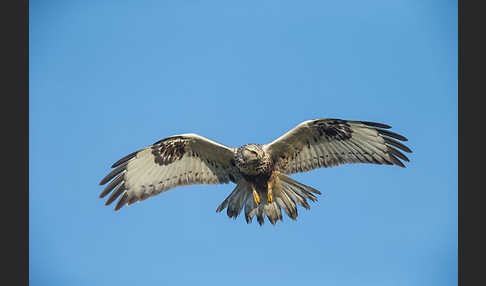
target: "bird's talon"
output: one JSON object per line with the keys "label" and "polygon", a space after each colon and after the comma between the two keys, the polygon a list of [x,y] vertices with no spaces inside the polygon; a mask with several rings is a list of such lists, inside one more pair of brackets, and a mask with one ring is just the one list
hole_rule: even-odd
{"label": "bird's talon", "polygon": [[260,201],[260,198],[258,194],[254,189],[253,191],[253,195],[254,201],[256,205],[259,205]]}

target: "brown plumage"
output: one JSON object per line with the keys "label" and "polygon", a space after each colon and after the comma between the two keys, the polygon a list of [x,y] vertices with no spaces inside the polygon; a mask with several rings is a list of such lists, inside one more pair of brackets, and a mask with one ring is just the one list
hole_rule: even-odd
{"label": "brown plumage", "polygon": [[309,200],[315,202],[318,198],[313,194],[322,194],[317,190],[292,179],[286,175],[324,167],[332,167],[342,164],[363,163],[405,166],[402,161],[410,161],[401,151],[411,153],[409,148],[396,140],[407,141],[405,137],[388,130],[391,126],[375,122],[334,119],[317,119],[303,122],[274,141],[265,145],[249,144],[236,148],[232,148],[195,134],[183,134],[165,138],[145,148],[127,155],[112,165],[115,169],[100,181],[100,186],[110,182],[101,193],[100,198],[112,193],[106,202],[107,205],[118,199],[115,210],[145,199],[178,186],[194,184],[205,184],[236,183],[235,189],[218,207],[216,211],[220,212],[226,208],[228,217],[236,219],[244,208],[247,224],[255,217],[261,226],[264,222],[265,215],[272,224],[283,219],[282,210],[292,219],[296,219],[298,215],[297,204],[310,210]]}

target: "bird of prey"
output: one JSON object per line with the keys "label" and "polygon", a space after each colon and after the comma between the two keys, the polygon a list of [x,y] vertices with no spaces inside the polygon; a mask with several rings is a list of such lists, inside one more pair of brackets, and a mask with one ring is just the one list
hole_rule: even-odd
{"label": "bird of prey", "polygon": [[274,141],[264,145],[254,144],[247,144],[237,148],[228,147],[207,138],[194,134],[184,134],[167,137],[147,147],[132,153],[120,159],[111,166],[114,170],[101,180],[100,186],[110,182],[100,194],[101,199],[112,192],[105,204],[110,204],[118,198],[115,209],[141,201],[178,186],[197,184],[219,184],[233,182],[236,186],[230,195],[215,209],[218,213],[227,208],[227,216],[236,219],[244,207],[246,222],[250,223],[255,215],[259,224],[263,226],[265,217],[274,225],[278,220],[282,220],[282,210],[294,221],[298,215],[297,204],[309,210],[308,200],[317,201],[315,194],[321,194],[318,190],[292,179],[288,175],[323,167],[333,167],[341,164],[364,163],[394,165],[405,167],[401,160],[410,161],[400,150],[411,153],[410,149],[398,141],[408,141],[405,137],[388,130],[391,126],[374,122],[345,120],[328,118],[304,121]]}

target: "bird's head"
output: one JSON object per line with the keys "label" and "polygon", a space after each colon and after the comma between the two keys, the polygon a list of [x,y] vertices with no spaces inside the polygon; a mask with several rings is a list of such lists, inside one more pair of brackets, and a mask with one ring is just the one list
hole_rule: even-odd
{"label": "bird's head", "polygon": [[253,164],[259,162],[263,159],[264,155],[264,152],[260,145],[253,144],[249,144],[241,147],[241,157],[240,159],[247,164]]}

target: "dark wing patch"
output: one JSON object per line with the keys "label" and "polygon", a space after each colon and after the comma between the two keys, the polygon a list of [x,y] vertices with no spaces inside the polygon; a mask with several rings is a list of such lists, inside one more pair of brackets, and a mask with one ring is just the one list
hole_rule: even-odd
{"label": "dark wing patch", "polygon": [[318,132],[320,136],[324,136],[328,138],[328,140],[336,139],[337,140],[345,140],[350,138],[353,131],[350,126],[346,121],[338,119],[332,119],[325,121],[320,121],[312,122]]}
{"label": "dark wing patch", "polygon": [[177,160],[180,160],[184,155],[186,153],[185,148],[187,141],[182,138],[171,138],[171,140],[161,140],[151,146],[152,153],[154,156],[154,160],[156,164],[163,165],[167,165]]}

